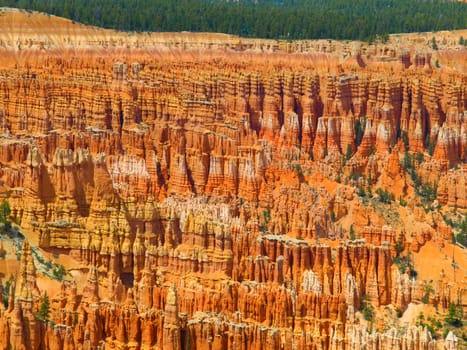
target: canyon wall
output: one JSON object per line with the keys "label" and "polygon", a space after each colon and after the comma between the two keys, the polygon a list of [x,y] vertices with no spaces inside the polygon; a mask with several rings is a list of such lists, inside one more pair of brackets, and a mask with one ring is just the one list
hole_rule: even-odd
{"label": "canyon wall", "polygon": [[[413,278],[411,271],[392,262],[408,251],[417,252],[430,240],[442,247],[451,245],[453,231],[443,218],[444,211],[464,213],[467,208],[465,166],[467,159],[466,75],[433,67],[431,52],[394,52],[394,58],[386,62],[357,53],[339,65],[336,56],[283,56],[206,51],[145,51],[139,47],[128,51],[73,49],[41,51],[31,48],[27,60],[0,69],[0,194],[9,201],[13,215],[25,236],[43,251],[72,258],[74,268],[56,293],[50,294],[50,313],[45,321],[37,317],[45,293],[36,283],[38,261],[27,239],[23,244],[18,277],[10,284],[8,303],[0,303],[0,349],[67,349],[363,349],[435,349],[442,345],[423,326],[412,326],[402,331],[378,318],[366,319],[361,311],[368,307],[406,310],[410,303],[421,303],[426,294],[426,280]],[[446,311],[452,301],[467,310],[466,284],[435,276],[428,303]],[[457,343],[451,336],[446,342],[455,348]]]}

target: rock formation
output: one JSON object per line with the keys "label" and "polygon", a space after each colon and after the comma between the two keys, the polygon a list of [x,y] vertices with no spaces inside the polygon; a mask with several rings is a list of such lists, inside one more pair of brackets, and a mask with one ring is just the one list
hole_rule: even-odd
{"label": "rock formation", "polygon": [[[374,46],[341,65],[336,53],[315,53],[327,50],[323,41],[303,43],[294,51],[313,52],[309,56],[235,52],[232,36],[206,43],[207,38],[157,41],[154,33],[145,38],[115,33],[100,43],[91,45],[89,36],[64,38],[76,47],[36,51],[36,36],[14,65],[0,58],[0,193],[10,204],[11,214],[29,241],[23,243],[17,276],[10,288],[8,306],[0,305],[0,349],[91,349],[115,347],[125,349],[366,349],[434,349],[442,343],[421,326],[412,325],[403,331],[364,319],[362,311],[368,303],[380,313],[386,308],[408,309],[410,303],[421,304],[427,290],[425,279],[414,280],[411,265],[402,263],[431,243],[450,248],[454,227],[448,226],[447,213],[465,213],[467,207],[465,165],[467,158],[466,75],[444,74],[431,66],[432,54],[405,50],[384,60]],[[435,276],[427,302],[445,312],[452,302],[467,308],[465,285]],[[72,271],[56,289],[36,281],[49,278],[41,255],[65,257]],[[36,317],[48,287],[51,291],[48,319]],[[251,43],[245,39],[241,50],[267,48],[269,41]],[[458,348],[458,338],[452,333],[443,342],[448,349]],[[194,63],[195,47],[205,56]],[[97,49],[114,42],[120,49]],[[0,42],[11,40],[0,34]],[[4,53],[14,52],[9,44]]]}

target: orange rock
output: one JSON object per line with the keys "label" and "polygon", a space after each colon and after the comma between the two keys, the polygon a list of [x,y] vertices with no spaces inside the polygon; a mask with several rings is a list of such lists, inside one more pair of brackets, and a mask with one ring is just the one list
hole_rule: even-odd
{"label": "orange rock", "polygon": [[[58,27],[49,26],[53,18],[7,11],[0,18],[0,29],[8,17],[31,29],[18,34],[12,29],[0,31],[2,51],[0,62],[0,195],[8,200],[23,232],[45,257],[57,251],[73,272],[51,298],[51,322],[47,326],[33,316],[40,309],[41,288],[52,290],[34,264],[35,255],[26,241],[15,282],[11,287],[8,307],[0,306],[0,349],[45,349],[138,348],[289,349],[333,349],[363,347],[378,349],[393,347],[433,348],[434,343],[427,331],[412,326],[404,334],[376,329],[369,334],[359,312],[364,294],[375,307],[391,305],[405,309],[409,303],[420,303],[425,286],[391,264],[400,237],[404,247],[418,252],[429,239],[447,247],[453,233],[439,213],[467,209],[463,162],[466,158],[465,83],[458,74],[466,58],[460,53],[436,52],[444,70],[431,68],[431,53],[397,49],[393,41],[371,45],[321,40],[317,41],[277,42],[210,34],[129,34],[92,29],[60,19]],[[400,165],[405,151],[415,160],[412,167],[423,183],[438,183],[437,200],[425,212],[409,172]],[[465,300],[465,290],[447,280],[436,284],[430,303],[446,308],[452,300]],[[397,196],[393,204],[382,203],[369,192],[381,188]],[[413,220],[421,227],[407,243],[403,232],[411,233]],[[417,39],[398,36],[397,41],[413,44]],[[361,239],[346,242],[351,230]],[[356,119],[366,128],[356,130]]]}

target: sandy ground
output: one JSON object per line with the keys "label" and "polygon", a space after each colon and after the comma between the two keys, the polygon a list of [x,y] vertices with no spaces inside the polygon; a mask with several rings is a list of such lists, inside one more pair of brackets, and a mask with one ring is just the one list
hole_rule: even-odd
{"label": "sandy ground", "polygon": [[[415,269],[418,273],[418,279],[427,280],[436,280],[440,278],[444,275],[447,279],[459,282],[463,281],[467,283],[467,250],[464,250],[459,247],[452,244],[448,244],[442,248],[437,244],[429,240],[421,249],[419,253],[413,255]],[[458,268],[454,269],[452,265],[453,256]]]}

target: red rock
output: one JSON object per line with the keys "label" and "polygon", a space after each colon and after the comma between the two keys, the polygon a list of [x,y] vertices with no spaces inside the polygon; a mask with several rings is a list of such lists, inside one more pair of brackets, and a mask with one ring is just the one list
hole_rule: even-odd
{"label": "red rock", "polygon": [[[294,345],[297,349],[384,348],[432,348],[434,343],[426,331],[411,327],[404,334],[380,329],[368,334],[365,323],[358,325],[363,294],[377,307],[391,305],[405,309],[409,303],[422,301],[424,285],[409,278],[391,263],[395,245],[404,234],[403,228],[386,224],[384,214],[398,212],[405,230],[412,218],[428,226],[403,246],[419,251],[429,239],[446,246],[453,233],[433,206],[431,215],[421,208],[408,171],[401,166],[407,135],[409,155],[423,154],[423,162],[413,164],[423,183],[439,181],[437,196],[442,209],[465,210],[463,167],[452,169],[466,159],[465,82],[453,74],[431,69],[431,53],[415,53],[411,64],[409,52],[396,50],[391,43],[354,48],[334,41],[272,42],[202,34],[163,34],[169,37],[99,35],[79,35],[87,49],[77,44],[73,33],[68,39],[79,47],[59,51],[27,49],[16,51],[28,67],[8,66],[12,51],[5,50],[0,67],[0,109],[2,137],[0,144],[0,195],[8,200],[25,233],[47,254],[59,251],[77,279],[88,270],[84,285],[66,281],[51,299],[51,326],[36,319],[45,277],[34,269],[33,253],[25,242],[15,286],[11,290],[8,308],[0,307],[0,348],[68,349],[113,348],[196,348],[287,349]],[[445,309],[452,300],[464,300],[464,290],[440,283],[429,302]],[[379,196],[368,195],[379,187],[397,196],[391,204],[376,202]],[[89,36],[115,50],[93,50]],[[356,119],[365,124],[362,140],[357,140]],[[345,242],[350,233],[349,224],[361,240]],[[200,56],[193,64],[193,49],[199,50]],[[350,57],[338,63],[344,49]],[[274,55],[252,51],[277,50]],[[312,52],[300,56],[285,52]],[[146,48],[140,51],[133,40]],[[434,154],[427,148],[435,143]]]}

